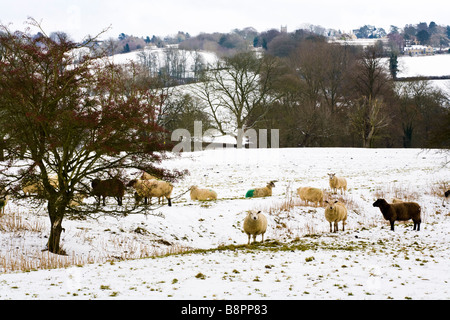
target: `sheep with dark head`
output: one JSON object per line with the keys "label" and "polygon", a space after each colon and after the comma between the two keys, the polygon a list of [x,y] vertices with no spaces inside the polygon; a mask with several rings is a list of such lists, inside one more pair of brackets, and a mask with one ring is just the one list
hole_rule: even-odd
{"label": "sheep with dark head", "polygon": [[117,178],[113,178],[105,180],[101,180],[97,178],[97,179],[92,180],[91,184],[92,188],[92,195],[98,197],[99,205],[102,197],[103,197],[103,205],[105,205],[105,198],[109,196],[117,198],[118,205],[122,205],[122,201],[125,191],[125,186],[123,182]]}
{"label": "sheep with dark head", "polygon": [[412,219],[414,223],[414,227],[413,230],[420,230],[421,216],[421,209],[420,205],[414,202],[405,202],[393,203],[389,204],[385,199],[377,199],[373,204],[374,207],[379,207],[382,213],[384,218],[389,221],[391,226],[391,230],[394,231],[394,221],[406,221]]}
{"label": "sheep with dark head", "polygon": [[264,197],[268,196],[272,196],[272,188],[276,185],[273,183],[278,181],[270,181],[267,185],[266,187],[252,189],[248,190],[245,197],[248,198]]}

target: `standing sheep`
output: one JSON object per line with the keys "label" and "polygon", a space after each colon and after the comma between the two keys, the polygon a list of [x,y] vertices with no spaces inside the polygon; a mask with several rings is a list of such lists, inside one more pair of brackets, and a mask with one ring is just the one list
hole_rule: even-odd
{"label": "standing sheep", "polygon": [[336,176],[336,174],[334,173],[330,173],[328,174],[329,178],[329,184],[332,191],[334,191],[334,193],[337,193],[337,189],[340,189],[341,193],[342,193],[347,190],[347,182],[345,178]]}
{"label": "standing sheep", "polygon": [[250,240],[252,235],[253,237],[253,242],[257,241],[256,240],[256,236],[261,234],[262,236],[262,241],[260,242],[264,242],[264,235],[266,231],[267,227],[267,218],[260,211],[256,212],[249,212],[245,218],[243,227],[244,231],[248,236],[248,244],[250,244]]}
{"label": "standing sheep", "polygon": [[298,196],[299,195],[301,199],[301,200],[305,201],[306,205],[308,205],[308,202],[312,202],[317,206],[318,204],[323,205],[323,192],[321,189],[310,187],[301,187],[297,189]]}
{"label": "standing sheep", "polygon": [[196,186],[192,186],[190,189],[190,196],[191,200],[198,200],[202,201],[211,200],[216,200],[217,198],[217,194],[214,190],[208,189],[200,189]]}
{"label": "standing sheep", "polygon": [[421,217],[421,209],[420,205],[414,202],[402,202],[389,204],[385,199],[377,199],[373,204],[374,207],[379,207],[382,213],[384,218],[389,221],[391,226],[391,230],[394,231],[394,221],[406,221],[412,219],[414,223],[414,227],[413,230],[416,230],[417,225],[417,231],[421,230],[420,229]]}
{"label": "standing sheep", "polygon": [[334,223],[334,232],[338,232],[338,222],[342,221],[343,226],[342,227],[342,231],[346,230],[345,229],[345,224],[347,217],[347,210],[344,204],[343,204],[336,200],[336,201],[332,202],[324,201],[328,204],[325,210],[325,217],[328,222],[329,222],[330,226],[330,232],[333,232],[332,224]]}
{"label": "standing sheep", "polygon": [[98,197],[98,203],[100,204],[101,199],[103,196],[103,205],[105,205],[105,197],[110,196],[115,197],[120,207],[122,205],[122,201],[125,191],[125,186],[123,182],[117,178],[113,178],[105,180],[101,180],[97,178],[97,179],[92,180],[91,184],[92,188],[92,195]]}
{"label": "standing sheep", "polygon": [[265,188],[257,188],[248,190],[245,197],[247,198],[264,197],[268,196],[272,196],[272,188],[275,187],[274,181],[270,181]]}
{"label": "standing sheep", "polygon": [[151,204],[151,198],[154,197],[160,198],[161,197],[166,197],[168,201],[168,206],[171,206],[171,194],[173,189],[173,185],[169,182],[164,181],[160,180],[148,180],[134,179],[127,185],[134,187],[138,196],[145,198],[145,204],[147,204],[147,198],[149,198],[149,204]]}

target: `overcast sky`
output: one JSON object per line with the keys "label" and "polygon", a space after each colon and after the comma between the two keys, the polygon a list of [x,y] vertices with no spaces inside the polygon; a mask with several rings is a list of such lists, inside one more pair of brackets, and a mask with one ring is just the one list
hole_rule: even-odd
{"label": "overcast sky", "polygon": [[111,25],[110,31],[101,38],[116,37],[121,33],[138,36],[160,36],[173,35],[180,31],[188,32],[192,36],[205,32],[229,32],[236,28],[253,27],[260,32],[274,28],[278,29],[282,26],[287,26],[288,32],[301,28],[307,23],[345,31],[358,28],[366,24],[384,28],[388,32],[391,24],[402,28],[407,24],[414,24],[433,21],[440,25],[450,25],[450,0],[400,0],[306,0],[150,0],[146,1],[138,0],[0,0],[0,23],[5,24],[12,23],[11,29],[23,29],[25,20],[30,16],[41,22],[46,33],[54,31],[64,31],[77,41],[88,35],[94,35]]}

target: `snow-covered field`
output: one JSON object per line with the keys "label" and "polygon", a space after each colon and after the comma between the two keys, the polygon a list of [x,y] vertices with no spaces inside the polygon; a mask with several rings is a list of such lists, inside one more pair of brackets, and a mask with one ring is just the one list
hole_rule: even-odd
{"label": "snow-covered field", "polygon": [[[398,58],[398,66],[399,70],[398,77],[432,76],[450,76],[450,54],[439,54],[441,55],[423,56],[412,57],[408,56],[402,56]],[[448,94],[450,93],[450,80],[429,80],[432,85]]]}
{"label": "snow-covered field", "polygon": [[[4,218],[0,219],[0,291],[0,299],[321,299],[450,299],[448,264],[450,257],[450,203],[445,201],[442,194],[449,186],[450,172],[445,164],[448,153],[409,149],[298,148],[294,149],[228,149],[186,153],[163,164],[168,168],[188,169],[191,173],[175,186],[173,207],[159,207],[148,215],[136,214],[118,218],[108,216],[81,220],[65,220],[62,244],[74,266],[56,269],[22,272],[5,270],[9,262],[27,265],[33,270],[47,252],[41,252],[47,240],[49,222],[44,209],[29,209],[24,202],[9,201]],[[296,195],[296,188],[307,185],[326,189],[328,198],[339,198],[346,203],[349,210],[346,230],[331,234],[324,216],[324,208],[303,205]],[[418,202],[423,207],[421,231],[413,231],[411,223],[397,223],[393,233],[372,203],[378,196],[390,200],[395,197]],[[241,229],[247,210],[260,210],[268,217],[269,225],[265,244],[246,246],[247,237]],[[210,202],[191,201],[185,191],[193,184],[218,191],[219,200]],[[329,193],[327,175],[331,171],[348,178],[349,190],[344,196]],[[277,180],[272,197],[245,200],[245,193],[249,188],[264,186],[271,180]],[[14,214],[16,220],[30,227],[17,230],[7,230],[5,221]],[[170,256],[124,260],[185,249],[200,249]],[[115,206],[113,199],[107,205]]]}

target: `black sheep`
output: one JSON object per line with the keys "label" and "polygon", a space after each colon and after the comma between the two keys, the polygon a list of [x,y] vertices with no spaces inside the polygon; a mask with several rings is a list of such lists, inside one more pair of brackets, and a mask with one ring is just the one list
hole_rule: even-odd
{"label": "black sheep", "polygon": [[120,180],[116,178],[113,178],[105,180],[96,179],[92,180],[91,184],[92,188],[92,195],[97,196],[100,205],[101,198],[103,197],[103,205],[105,205],[105,197],[110,196],[115,197],[117,201],[120,206],[122,205],[122,199],[124,195],[125,191],[125,187],[124,183]]}
{"label": "black sheep", "polygon": [[406,221],[412,219],[414,223],[414,227],[413,230],[416,230],[416,225],[419,232],[420,228],[421,218],[420,219],[421,209],[420,205],[414,202],[404,202],[388,204],[384,199],[377,199],[373,204],[374,207],[379,207],[385,219],[389,221],[391,226],[391,230],[394,231],[394,221]]}

